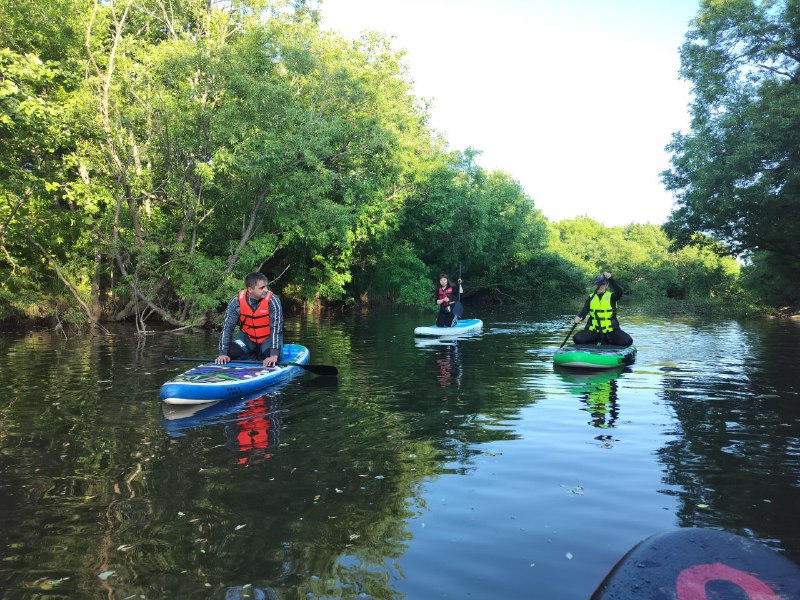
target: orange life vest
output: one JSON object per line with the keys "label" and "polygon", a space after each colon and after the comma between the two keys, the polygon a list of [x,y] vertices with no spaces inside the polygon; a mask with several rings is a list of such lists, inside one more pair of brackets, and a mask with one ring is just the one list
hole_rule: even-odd
{"label": "orange life vest", "polygon": [[239,292],[238,296],[240,312],[239,323],[242,332],[252,341],[256,344],[260,344],[270,336],[270,320],[269,303],[273,294],[269,290],[267,296],[261,300],[255,310],[251,309],[247,299],[247,291],[246,289]]}

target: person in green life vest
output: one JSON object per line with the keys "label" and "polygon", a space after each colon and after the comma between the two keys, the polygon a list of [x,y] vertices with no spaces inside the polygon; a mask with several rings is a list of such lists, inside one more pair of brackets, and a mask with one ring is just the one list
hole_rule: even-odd
{"label": "person in green life vest", "polygon": [[[245,289],[239,292],[233,297],[228,306],[219,342],[219,356],[215,359],[216,364],[225,364],[246,355],[251,355],[262,361],[264,367],[274,366],[278,362],[283,344],[283,315],[281,301],[268,287],[268,279],[263,273],[255,272],[247,275],[245,279]],[[233,331],[237,324],[241,328],[236,337],[232,337]]]}
{"label": "person in green life vest", "polygon": [[575,344],[605,344],[621,346],[630,346],[633,342],[632,337],[620,328],[617,318],[617,303],[623,294],[623,290],[614,280],[610,272],[605,272],[596,277],[594,281],[597,289],[587,299],[581,311],[575,318],[575,324],[582,322],[587,315],[590,315],[585,328],[574,335],[573,340]]}

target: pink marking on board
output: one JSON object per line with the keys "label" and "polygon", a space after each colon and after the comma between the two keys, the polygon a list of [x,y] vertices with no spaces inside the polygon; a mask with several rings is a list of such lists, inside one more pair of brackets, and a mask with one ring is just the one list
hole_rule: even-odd
{"label": "pink marking on board", "polygon": [[710,581],[719,580],[733,583],[745,592],[749,600],[782,600],[782,597],[777,594],[765,583],[753,575],[733,568],[721,563],[715,563],[691,566],[685,569],[678,574],[676,582],[677,594],[677,600],[708,600],[705,588]]}

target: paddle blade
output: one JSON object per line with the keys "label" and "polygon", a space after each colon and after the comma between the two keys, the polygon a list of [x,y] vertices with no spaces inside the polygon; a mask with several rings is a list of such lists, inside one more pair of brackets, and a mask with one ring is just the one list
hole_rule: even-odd
{"label": "paddle blade", "polygon": [[464,310],[463,305],[459,302],[458,302],[454,305],[453,310],[453,314],[454,312],[455,316],[459,318],[463,316]]}
{"label": "paddle blade", "polygon": [[316,375],[326,377],[338,377],[338,370],[335,366],[327,365],[309,365],[288,363],[294,366],[296,366]]}

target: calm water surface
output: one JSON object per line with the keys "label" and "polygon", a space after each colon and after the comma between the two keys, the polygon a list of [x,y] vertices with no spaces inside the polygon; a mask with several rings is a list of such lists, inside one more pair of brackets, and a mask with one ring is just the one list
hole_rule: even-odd
{"label": "calm water surface", "polygon": [[287,325],[286,339],[309,346],[313,363],[338,365],[341,376],[338,384],[305,374],[262,396],[205,408],[163,410],[157,395],[162,382],[191,365],[163,362],[164,355],[212,356],[217,333],[158,334],[139,339],[132,328],[115,328],[112,336],[63,339],[49,332],[0,333],[0,586],[4,598],[258,598],[257,588],[280,599],[489,598],[586,599],[613,564],[634,544],[651,534],[680,527],[712,527],[757,539],[800,563],[800,388],[798,366],[800,327],[795,322],[679,320],[625,313],[622,326],[636,339],[638,362],[624,372],[577,374],[555,371],[550,358],[569,328],[571,315],[510,311],[484,313],[484,334],[452,343],[414,341],[413,327],[433,320],[432,313],[380,311],[295,317]]}

